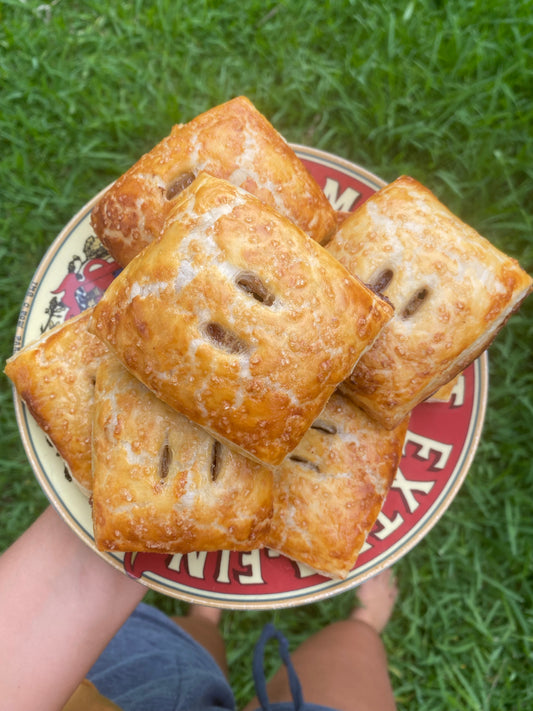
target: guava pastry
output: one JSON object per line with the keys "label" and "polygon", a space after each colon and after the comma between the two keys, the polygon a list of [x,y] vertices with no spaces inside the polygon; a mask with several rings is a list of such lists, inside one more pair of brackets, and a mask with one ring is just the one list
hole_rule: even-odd
{"label": "guava pastry", "polygon": [[297,445],[338,385],[351,373],[356,362],[392,314],[392,307],[347,271],[335,258],[288,220],[250,194],[223,180],[202,173],[176,200],[160,238],[148,246],[115,278],[94,310],[91,328],[111,349],[126,367],[162,400],[230,446],[266,464],[278,465]]}
{"label": "guava pastry", "polygon": [[532,280],[513,258],[509,257],[453,214],[426,188],[410,177],[403,176],[376,193],[344,221],[327,248],[348,270],[390,300],[395,308],[394,317],[386,324],[373,345],[363,356],[340,390],[385,426],[394,427],[418,404],[451,380],[486,349],[509,317],[532,289]]}
{"label": "guava pastry", "polygon": [[209,110],[183,125],[174,126],[170,134],[141,158],[105,192],[92,212],[91,221],[96,234],[117,262],[123,266],[160,234],[166,217],[179,193],[202,171],[225,179],[255,195],[299,226],[305,233],[320,242],[332,234],[336,226],[336,214],[320,187],[285,140],[247,98],[240,96]]}

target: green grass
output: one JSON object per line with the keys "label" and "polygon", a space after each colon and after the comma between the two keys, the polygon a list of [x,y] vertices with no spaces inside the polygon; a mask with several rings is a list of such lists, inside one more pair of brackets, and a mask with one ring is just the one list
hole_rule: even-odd
{"label": "green grass", "polygon": [[[156,0],[152,2],[49,2],[5,0],[0,5],[0,332],[2,361],[10,354],[18,312],[33,271],[58,231],[85,202],[167,133],[171,126],[237,94],[246,94],[289,140],[323,148],[367,167],[388,181],[405,172],[425,183],[455,212],[533,272],[533,100],[533,10],[530,0],[365,2],[300,0],[233,2]],[[482,441],[467,480],[448,512],[424,540],[397,565],[401,592],[398,608],[384,636],[399,708],[435,711],[494,709],[529,709],[533,707],[532,660],[533,449],[531,431],[533,415],[532,298],[503,330],[490,350],[491,376],[489,406]],[[225,612],[223,619],[236,695],[240,703],[251,694],[250,653],[262,623],[272,618],[286,632],[293,647],[314,630],[348,613],[350,593],[311,606],[276,612]],[[2,467],[0,473],[0,549],[7,547],[47,504],[25,458],[14,421],[10,386],[1,380]],[[151,593],[150,599],[165,610],[182,609],[180,604]]]}

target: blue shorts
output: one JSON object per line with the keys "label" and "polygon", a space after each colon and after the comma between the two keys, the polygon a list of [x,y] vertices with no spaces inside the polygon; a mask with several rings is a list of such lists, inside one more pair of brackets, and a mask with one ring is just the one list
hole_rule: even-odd
{"label": "blue shorts", "polygon": [[[158,609],[141,603],[108,645],[87,676],[101,693],[126,711],[236,711],[235,700],[227,680],[211,655],[190,636]],[[304,703],[299,681],[290,661],[287,642],[283,635],[271,625],[266,625],[254,652],[253,669],[256,691],[262,709],[276,711],[335,711],[326,707]],[[293,699],[292,703],[268,703],[263,666],[264,647],[270,638],[277,638],[282,659],[287,666]]]}

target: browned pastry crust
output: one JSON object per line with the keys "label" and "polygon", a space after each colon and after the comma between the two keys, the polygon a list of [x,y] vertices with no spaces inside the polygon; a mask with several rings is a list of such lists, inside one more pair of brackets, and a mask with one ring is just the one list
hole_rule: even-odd
{"label": "browned pastry crust", "polygon": [[159,234],[176,195],[202,171],[229,181],[256,195],[261,200],[286,216],[310,236],[320,242],[334,231],[336,220],[335,213],[323,192],[288,144],[249,100],[241,96],[205,112],[186,124],[174,126],[170,135],[146,154],[108,190],[93,211],[91,221],[96,234],[119,264],[124,265]]}
{"label": "browned pastry crust", "polygon": [[219,550],[249,550],[268,546],[328,576],[344,578],[353,567],[362,546],[377,517],[394,478],[400,460],[407,427],[407,419],[394,431],[386,431],[345,398],[335,393],[295,451],[276,472],[229,449],[162,402],[129,373],[111,353],[101,360],[97,373],[93,426],[94,489],[93,494],[93,517],[96,546],[101,550],[152,551],[170,554]]}
{"label": "browned pastry crust", "polygon": [[339,393],[335,393],[300,444],[275,473],[273,520],[267,538],[268,546],[331,577],[345,578],[354,565],[364,542],[375,522],[395,476],[400,461],[408,423],[408,417],[393,430],[386,430]]}
{"label": "browned pastry crust", "polygon": [[92,485],[91,460],[91,420],[88,416],[92,409],[94,393],[94,383],[98,361],[108,349],[99,338],[88,332],[87,327],[91,317],[90,309],[47,332],[40,338],[11,357],[6,364],[5,373],[12,381],[18,393],[39,425],[49,437],[65,461],[73,477],[84,490],[89,491]]}
{"label": "browned pastry crust", "polygon": [[395,315],[382,331],[373,346],[360,360],[351,376],[342,386],[342,391],[386,427],[394,427],[418,404],[455,376],[487,348],[507,319],[531,290],[533,281],[514,260],[495,248],[492,244],[455,216],[427,189],[411,178],[403,176],[372,196],[344,222],[327,248],[349,271],[386,296],[395,307]]}
{"label": "browned pastry crust", "polygon": [[217,442],[208,434],[159,400],[123,367],[114,356],[110,355],[101,362],[97,375],[93,427],[94,487],[93,492],[93,517],[96,546],[101,550],[154,551],[169,553],[222,550],[248,550],[262,546],[265,529],[269,526],[272,509],[272,474],[269,469],[237,454]]}
{"label": "browned pastry crust", "polygon": [[230,445],[260,461],[276,466],[295,447],[339,383],[349,374],[363,351],[369,346],[392,313],[392,307],[351,275],[319,245],[286,219],[248,193],[222,180],[203,174],[177,198],[160,240],[152,243],[119,274],[95,308],[91,330],[106,341],[130,371],[165,402]]}

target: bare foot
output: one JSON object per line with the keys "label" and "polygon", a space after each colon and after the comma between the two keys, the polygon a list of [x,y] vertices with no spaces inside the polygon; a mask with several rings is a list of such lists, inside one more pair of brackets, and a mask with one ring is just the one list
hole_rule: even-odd
{"label": "bare foot", "polygon": [[373,628],[380,635],[389,620],[393,610],[398,593],[395,577],[391,568],[389,568],[361,584],[356,593],[361,604],[351,612],[350,618],[364,622]]}
{"label": "bare foot", "polygon": [[191,604],[188,611],[187,616],[190,617],[202,618],[211,622],[218,626],[221,616],[222,610],[216,607],[206,606],[201,605]]}

